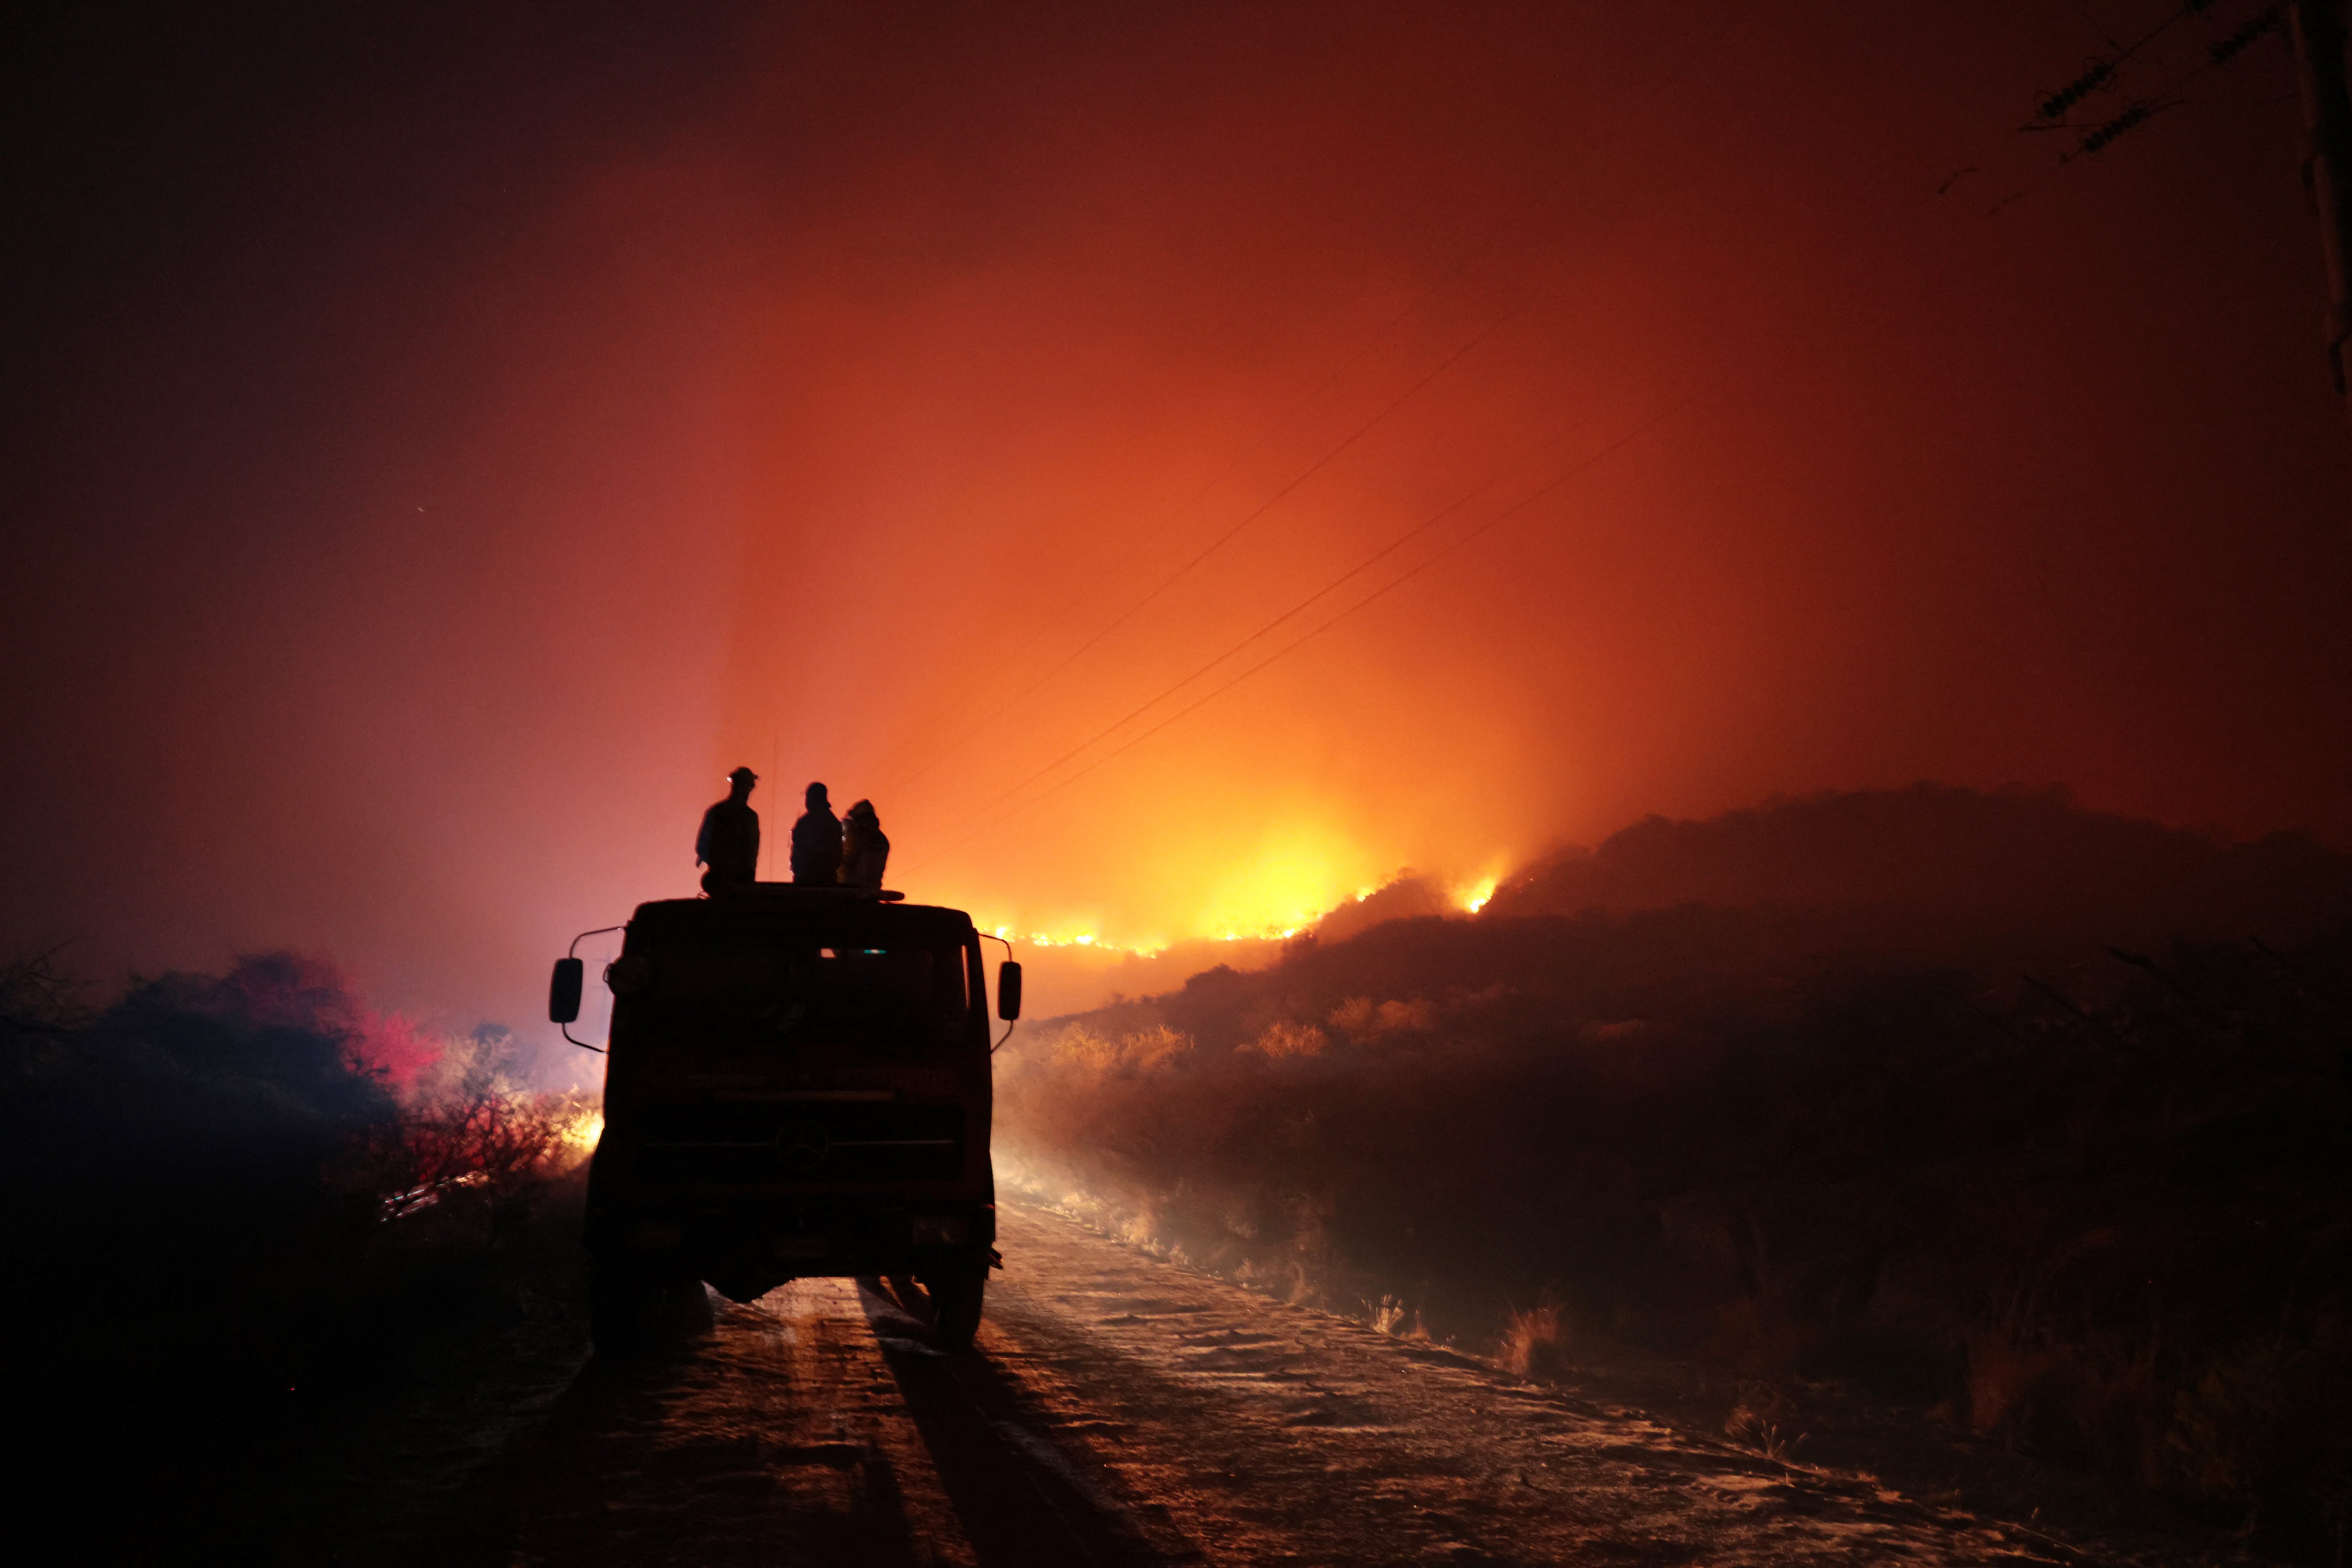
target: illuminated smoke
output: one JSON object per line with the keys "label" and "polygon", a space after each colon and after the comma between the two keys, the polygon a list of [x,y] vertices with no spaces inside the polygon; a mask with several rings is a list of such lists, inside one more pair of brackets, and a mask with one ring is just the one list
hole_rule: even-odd
{"label": "illuminated smoke", "polygon": [[[2050,45],[2041,21],[1851,3],[1786,25],[1684,7],[1071,7],[1047,21],[856,8],[484,13],[472,31],[397,17],[352,48],[336,26],[183,26],[134,58],[110,46],[30,63],[18,320],[5,633],[7,942],[151,973],[288,944],[337,955],[370,995],[433,1030],[538,1018],[547,959],[643,899],[693,891],[692,827],[735,764],[754,766],[772,846],[813,778],[880,810],[896,887],[1022,934],[1139,963],[1301,931],[1411,865],[1459,912],[1493,875],[1656,813],[1696,816],[1830,785],[2067,780],[2089,803],[2239,831],[2352,828],[2341,417],[2312,339],[2316,300],[2290,106],[2200,105],[2061,172],[2009,131]],[[2026,192],[1990,221],[1974,188]]]}

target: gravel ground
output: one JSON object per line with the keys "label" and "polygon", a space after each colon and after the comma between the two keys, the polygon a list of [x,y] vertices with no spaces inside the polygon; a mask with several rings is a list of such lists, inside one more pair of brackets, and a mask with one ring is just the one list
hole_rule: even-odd
{"label": "gravel ground", "polygon": [[1570,1388],[1531,1385],[1447,1350],[1393,1338],[1160,1261],[1057,1216],[1008,1205],[1000,1243],[1009,1267],[994,1279],[977,1354],[941,1356],[908,1305],[874,1282],[801,1280],[746,1308],[715,1300],[709,1330],[646,1362],[590,1364],[554,1404],[541,1430],[479,1480],[444,1526],[429,1559],[453,1564],[1055,1563],[1402,1564],[2192,1562],[2208,1555],[2073,1539],[1911,1498],[1864,1474],[1790,1464]]}

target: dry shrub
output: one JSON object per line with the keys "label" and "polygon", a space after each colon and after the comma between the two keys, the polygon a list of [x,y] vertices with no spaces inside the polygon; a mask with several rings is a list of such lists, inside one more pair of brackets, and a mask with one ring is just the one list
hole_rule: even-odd
{"label": "dry shrub", "polygon": [[1558,1378],[1567,1373],[1569,1332],[1565,1311],[1559,1302],[1547,1300],[1527,1310],[1511,1310],[1507,1313],[1496,1359],[1505,1369],[1520,1377],[1535,1380]]}
{"label": "dry shrub", "polygon": [[0,1038],[15,1039],[23,1036],[61,1037],[88,1025],[92,1016],[83,985],[64,971],[58,962],[58,948],[0,962]]}
{"label": "dry shrub", "polygon": [[1378,1009],[1376,1028],[1378,1034],[1426,1033],[1435,1025],[1435,1007],[1425,998],[1383,1001]]}
{"label": "dry shrub", "polygon": [[1431,1338],[1419,1310],[1408,1307],[1403,1298],[1393,1294],[1383,1294],[1370,1313],[1371,1327],[1382,1334],[1416,1342],[1427,1342]]}
{"label": "dry shrub", "polygon": [[2044,1447],[2089,1467],[2151,1485],[2161,1485],[2166,1478],[2165,1438],[2173,1398],[2158,1370],[2156,1339],[2152,1336],[2137,1343],[2115,1336],[2095,1340],[2067,1360],[2054,1401],[2065,1423],[2064,1436]]}
{"label": "dry shrub", "polygon": [[1056,1065],[1101,1071],[1115,1066],[1118,1058],[1118,1047],[1114,1042],[1081,1025],[1073,1025],[1061,1032],[1051,1043],[1052,1059]]}
{"label": "dry shrub", "polygon": [[1320,1055],[1328,1046],[1328,1037],[1316,1025],[1279,1021],[1267,1026],[1255,1040],[1242,1048],[1276,1059],[1289,1058],[1309,1058]]}
{"label": "dry shrub", "polygon": [[2339,1319],[2323,1317],[2306,1336],[2267,1334],[2241,1343],[2210,1363],[2201,1376],[2176,1397],[2162,1454],[2176,1485],[2193,1497],[2214,1501],[2252,1501],[2258,1509],[2300,1516],[2336,1542],[2339,1555],[2352,1518],[2352,1431],[2347,1431],[2344,1413],[2352,1397],[2352,1336]]}
{"label": "dry shrub", "polygon": [[2195,1384],[2179,1394],[2167,1448],[2184,1489],[2209,1500],[2249,1495],[2270,1458],[2263,1453],[2291,1402],[2289,1357],[2275,1341],[2263,1340],[2241,1346],[2211,1365]]}
{"label": "dry shrub", "polygon": [[1163,1024],[1123,1036],[1118,1046],[1121,1063],[1138,1071],[1150,1071],[1168,1066],[1176,1058],[1194,1048],[1192,1037]]}
{"label": "dry shrub", "polygon": [[1807,1434],[1789,1435],[1777,1418],[1777,1397],[1759,1401],[1743,1398],[1731,1413],[1725,1425],[1725,1434],[1735,1445],[1777,1462],[1789,1463],[1794,1449],[1806,1440]]}
{"label": "dry shrub", "polygon": [[489,1217],[579,1163],[587,1152],[583,1132],[596,1113],[582,1097],[484,1089],[467,1096],[428,1103],[370,1131],[356,1142],[343,1179],[362,1184],[383,1203],[386,1219],[400,1218],[439,1205],[462,1204]]}
{"label": "dry shrub", "polygon": [[1374,1002],[1366,996],[1349,997],[1329,1012],[1327,1021],[1334,1031],[1356,1044],[1369,1044],[1399,1035],[1428,1033],[1436,1024],[1436,1007],[1429,1000],[1417,998]]}
{"label": "dry shrub", "polygon": [[1115,1038],[1076,1023],[1051,1038],[1049,1060],[1053,1068],[1081,1070],[1108,1075],[1130,1075],[1163,1069],[1176,1063],[1195,1047],[1190,1036],[1161,1024],[1123,1033]]}
{"label": "dry shrub", "polygon": [[2164,1438],[2170,1402],[2158,1364],[2164,1342],[2159,1321],[2100,1321],[2097,1302],[2113,1303],[2112,1284],[2084,1298],[2084,1281],[2076,1278],[2066,1291],[2065,1264],[2096,1258],[2115,1245],[2105,1232],[2095,1233],[2053,1247],[2034,1271],[2042,1281],[2038,1291],[2015,1287],[1999,1295],[1986,1321],[1964,1334],[1966,1421],[1972,1432],[2150,1485],[2165,1481]]}
{"label": "dry shrub", "polygon": [[505,1028],[488,1025],[467,1037],[447,1041],[429,1068],[420,1074],[395,1114],[369,1126],[353,1142],[335,1173],[341,1185],[373,1195],[388,1221],[437,1209],[471,1217],[495,1237],[509,1212],[529,1207],[547,1183],[583,1162],[602,1119],[592,1098],[577,1094],[553,1094],[532,1089],[521,1070],[516,1043]]}
{"label": "dry shrub", "polygon": [[2019,1345],[2011,1334],[1997,1329],[1969,1337],[1967,1363],[1968,1424],[1979,1436],[2020,1425],[2031,1415],[2038,1392],[2058,1360],[2051,1350]]}
{"label": "dry shrub", "polygon": [[2013,1444],[2031,1432],[2051,1389],[2063,1379],[2063,1352],[2067,1328],[2036,1291],[2047,1291],[2066,1248],[2034,1258],[2020,1279],[2007,1283],[1994,1294],[1983,1318],[1964,1331],[1966,1426],[1978,1436],[2000,1435]]}

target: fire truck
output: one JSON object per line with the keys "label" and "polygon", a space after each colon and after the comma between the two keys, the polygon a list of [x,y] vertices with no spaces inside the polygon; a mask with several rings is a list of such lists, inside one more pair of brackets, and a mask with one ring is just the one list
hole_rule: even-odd
{"label": "fire truck", "polygon": [[[604,1130],[589,1171],[585,1230],[594,1341],[601,1352],[639,1350],[709,1285],[730,1300],[745,1303],[797,1277],[881,1276],[930,1320],[944,1347],[968,1347],[981,1321],[987,1274],[997,1259],[990,1142],[992,1037],[980,935],[964,911],[910,904],[887,890],[756,882],[704,898],[652,901],[636,907],[604,979],[613,994]],[[579,1017],[584,968],[575,952],[555,963],[550,1017],[567,1026]],[[1020,1016],[1021,966],[1008,960],[998,967],[995,1014],[1009,1023]]]}

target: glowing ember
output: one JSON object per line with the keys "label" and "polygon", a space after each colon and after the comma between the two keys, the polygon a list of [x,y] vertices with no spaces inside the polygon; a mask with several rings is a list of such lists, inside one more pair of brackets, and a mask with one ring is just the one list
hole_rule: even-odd
{"label": "glowing ember", "polygon": [[1002,939],[1042,948],[1065,948],[1075,947],[1149,958],[1165,951],[1169,944],[1165,940],[1150,939],[1135,942],[1115,942],[1091,931],[1062,932],[1039,931],[1021,932],[1012,924],[1000,923],[982,927]]}
{"label": "glowing ember", "polygon": [[[1182,935],[1125,939],[1105,935],[1098,923],[1104,911],[1091,911],[1066,923],[1025,931],[1011,921],[980,921],[982,929],[1005,940],[1044,949],[1079,949],[1151,959],[1165,952],[1177,942],[1205,941],[1227,943],[1282,942],[1309,931],[1332,910],[1369,900],[1389,884],[1363,882],[1343,873],[1343,861],[1356,857],[1320,854],[1330,846],[1292,839],[1284,853],[1270,854],[1228,877]],[[1499,884],[1502,862],[1489,859],[1487,872],[1473,880],[1450,883],[1448,898],[1464,913],[1476,913],[1487,904]]]}

